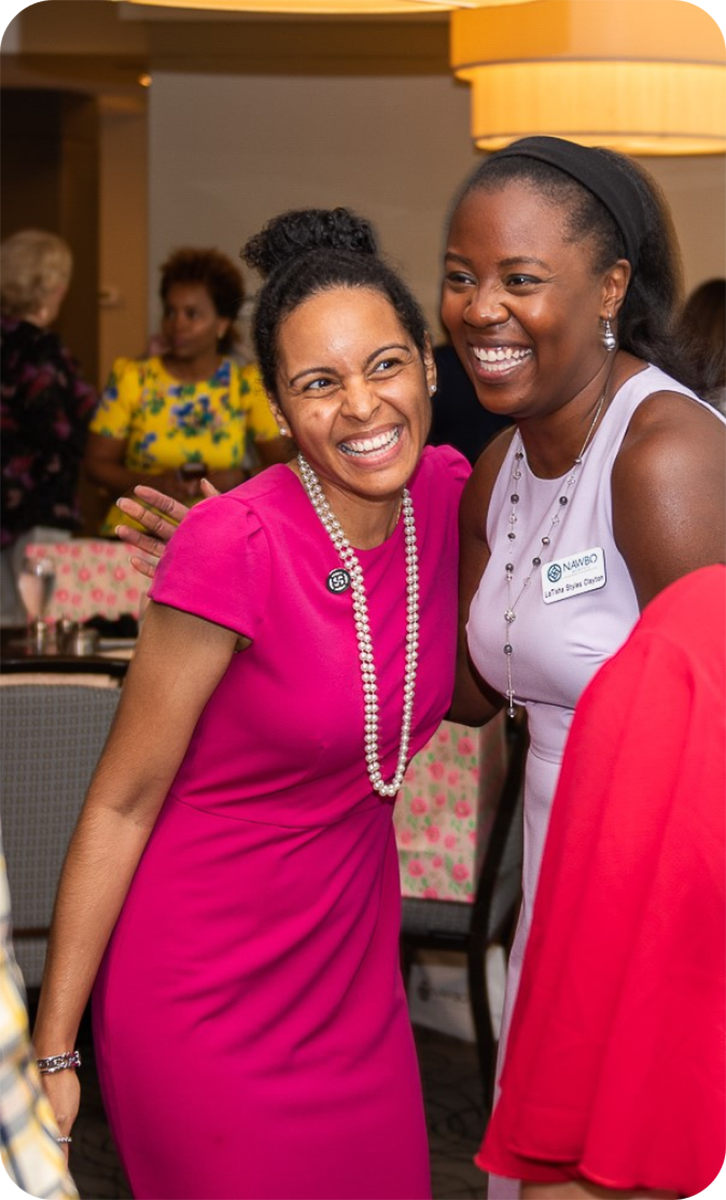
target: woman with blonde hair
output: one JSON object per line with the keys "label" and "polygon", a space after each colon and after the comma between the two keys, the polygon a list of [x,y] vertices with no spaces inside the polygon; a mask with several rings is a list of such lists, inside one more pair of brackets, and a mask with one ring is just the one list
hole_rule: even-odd
{"label": "woman with blonde hair", "polygon": [[1,245],[0,250],[2,265],[2,281],[0,285],[3,313],[23,318],[39,325],[46,325],[55,319],[70,282],[73,265],[71,250],[63,239],[52,233],[35,230],[24,230],[10,236]]}

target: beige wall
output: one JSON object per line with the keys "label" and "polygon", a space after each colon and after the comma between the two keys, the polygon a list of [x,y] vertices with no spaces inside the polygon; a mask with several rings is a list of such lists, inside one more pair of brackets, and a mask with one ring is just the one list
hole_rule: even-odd
{"label": "beige wall", "polygon": [[[150,265],[154,291],[156,266],[171,247],[184,243],[213,244],[235,257],[245,239],[274,214],[289,207],[348,205],[371,219],[377,228],[385,251],[401,266],[432,321],[436,319],[440,248],[444,214],[454,187],[478,160],[468,137],[468,92],[447,76],[403,77],[332,77],[204,76],[155,72],[150,101]],[[253,289],[258,281],[253,274],[248,281]]]}
{"label": "beige wall", "polygon": [[[273,214],[293,206],[346,204],[374,221],[386,251],[399,263],[432,322],[436,322],[441,239],[445,214],[453,191],[478,159],[468,140],[469,97],[467,88],[445,76],[403,77],[279,77],[155,72],[150,101],[149,153],[150,235],[150,318],[154,321],[158,265],[170,249],[183,243],[214,244],[234,258],[245,239]],[[671,204],[685,262],[688,288],[713,275],[726,275],[726,194],[723,156],[684,159],[642,160],[661,183]]]}
{"label": "beige wall", "polygon": [[[47,0],[27,6],[3,39],[3,86],[74,88],[100,97],[100,289],[105,300],[99,312],[99,373],[103,379],[114,356],[137,353],[157,321],[157,268],[170,249],[183,243],[214,244],[235,257],[244,239],[272,214],[290,206],[348,204],[374,220],[386,251],[399,262],[432,321],[436,322],[441,234],[451,193],[479,158],[469,141],[469,89],[448,74],[446,19],[428,16],[417,22],[278,22],[246,18],[193,20],[189,13],[113,4],[105,0]],[[683,250],[688,288],[709,277],[726,274],[726,193],[724,156],[644,161],[665,187]],[[148,130],[136,78],[141,68],[153,71]]]}
{"label": "beige wall", "polygon": [[686,285],[689,291],[700,282],[715,276],[726,277],[726,160],[723,155],[684,158],[651,158],[639,160],[657,179],[664,191],[672,212],[684,263]]}

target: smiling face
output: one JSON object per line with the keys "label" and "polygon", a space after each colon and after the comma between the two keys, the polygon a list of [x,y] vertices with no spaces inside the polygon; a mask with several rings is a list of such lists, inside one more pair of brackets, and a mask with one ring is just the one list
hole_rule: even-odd
{"label": "smiling face", "polygon": [[170,286],[164,300],[162,332],[172,358],[185,362],[205,359],[216,354],[218,341],[230,327],[229,319],[219,316],[209,292],[204,284],[179,282]]}
{"label": "smiling face", "polygon": [[615,315],[620,302],[618,272],[593,273],[593,249],[588,242],[567,241],[565,220],[560,208],[521,182],[510,182],[493,191],[475,190],[466,195],[455,212],[449,232],[440,316],[475,387],[480,401],[488,410],[521,418],[554,411],[579,394],[602,368],[607,356],[602,344],[600,318]]}
{"label": "smiling face", "polygon": [[306,299],[283,320],[278,330],[278,403],[272,407],[281,423],[289,427],[301,450],[318,475],[333,509],[342,516],[341,504],[397,498],[415,468],[429,432],[431,417],[429,390],[436,378],[430,347],[425,362],[412,337],[405,330],[390,302],[380,292],[367,288],[336,287]]}

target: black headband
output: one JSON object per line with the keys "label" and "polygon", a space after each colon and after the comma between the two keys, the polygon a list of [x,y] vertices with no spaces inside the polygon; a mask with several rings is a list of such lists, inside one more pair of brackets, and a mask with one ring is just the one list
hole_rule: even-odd
{"label": "black headband", "polygon": [[490,161],[507,157],[524,157],[541,161],[551,165],[573,178],[599,199],[613,218],[624,239],[627,257],[634,271],[637,263],[646,226],[645,215],[640,195],[630,178],[610,159],[592,149],[564,139],[546,136],[539,136],[520,139],[494,154]]}

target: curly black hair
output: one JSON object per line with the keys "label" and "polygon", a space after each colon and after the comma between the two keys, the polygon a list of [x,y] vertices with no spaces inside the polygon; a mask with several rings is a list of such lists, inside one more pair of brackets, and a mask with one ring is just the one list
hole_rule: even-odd
{"label": "curly black hair", "polygon": [[218,316],[229,319],[231,323],[227,332],[218,342],[219,353],[228,354],[238,339],[238,332],[234,324],[239,314],[244,298],[244,286],[241,272],[232,260],[215,249],[179,248],[161,265],[160,296],[165,303],[170,288],[177,283],[191,283],[203,285],[208,292]]}
{"label": "curly black hair", "polygon": [[277,343],[280,324],[293,310],[310,297],[335,288],[365,288],[381,293],[390,303],[423,357],[429,332],[422,311],[401,277],[378,255],[377,240],[370,222],[341,207],[332,210],[316,209],[292,210],[275,218],[247,242],[242,252],[243,260],[266,276],[256,307],[253,326],[256,354],[264,386],[270,396],[277,396]]}
{"label": "curly black hair", "polygon": [[349,250],[364,254],[377,255],[379,251],[376,236],[372,226],[367,220],[342,207],[332,209],[315,209],[291,210],[275,217],[267,223],[261,231],[249,239],[242,252],[246,263],[257,270],[265,278],[275,269],[293,256],[311,249],[324,248]]}

